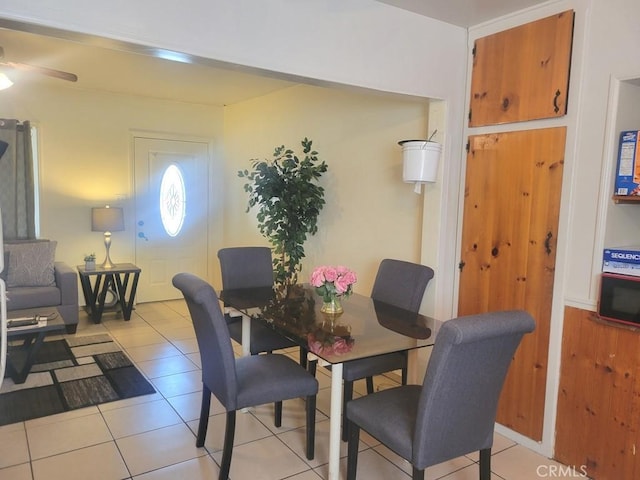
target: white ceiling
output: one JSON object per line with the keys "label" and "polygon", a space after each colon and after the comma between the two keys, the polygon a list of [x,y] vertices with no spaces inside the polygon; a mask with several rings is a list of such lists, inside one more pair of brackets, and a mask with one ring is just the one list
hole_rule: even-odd
{"label": "white ceiling", "polygon": [[467,28],[524,9],[547,2],[547,0],[377,0],[383,3],[391,5],[448,23]]}
{"label": "white ceiling", "polygon": [[13,80],[37,85],[42,84],[69,86],[89,90],[137,95],[161,99],[215,105],[225,105],[260,96],[290,86],[295,83],[269,77],[226,68],[167,60],[153,56],[93,46],[87,44],[12,30],[0,29],[0,45],[4,50],[4,58],[0,62],[18,62],[67,71],[78,75],[78,81],[74,84],[56,78],[13,70],[4,70]]}
{"label": "white ceiling", "polygon": [[[151,52],[137,46],[118,44],[101,39],[71,35],[69,40],[9,29],[13,26],[6,22],[0,22],[0,44],[4,49],[4,62],[24,63],[67,71],[78,75],[78,81],[73,87],[89,90],[119,93],[211,105],[228,105],[267,94],[296,84],[300,79],[287,79],[245,69],[233,68],[210,61],[205,63],[203,59],[190,59],[198,63],[184,63],[158,58],[158,52]],[[532,0],[378,0],[384,3],[464,27],[475,25],[546,1]],[[16,80],[30,84],[71,85],[62,80],[31,73],[27,74],[13,70],[5,71]]]}

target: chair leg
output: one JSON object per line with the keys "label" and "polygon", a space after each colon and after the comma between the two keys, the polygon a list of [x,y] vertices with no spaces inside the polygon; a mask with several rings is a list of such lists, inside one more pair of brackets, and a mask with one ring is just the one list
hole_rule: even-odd
{"label": "chair leg", "polygon": [[342,410],[343,414],[342,419],[342,441],[348,441],[348,433],[349,423],[346,416],[346,408],[347,404],[353,397],[353,393],[354,385],[352,381],[347,381],[345,380],[343,384],[343,399]]}
{"label": "chair leg", "polygon": [[236,415],[236,411],[228,411],[226,417],[226,424],[223,451],[219,476],[219,480],[228,480],[230,469],[232,454],[235,433]]}
{"label": "chair leg", "polygon": [[408,377],[408,371],[407,367],[405,367],[401,369],[401,379],[402,385],[407,385]]}
{"label": "chair leg", "polygon": [[366,379],[367,393],[370,394],[374,393],[374,388],[373,377],[371,376],[367,376]]}
{"label": "chair leg", "polygon": [[411,468],[413,469],[412,476],[412,480],[424,480],[424,469],[418,469],[414,466]]}
{"label": "chair leg", "polygon": [[196,443],[196,447],[203,447],[204,445],[205,439],[207,432],[209,416],[211,396],[210,390],[203,384],[203,388],[201,404],[201,409],[198,429]]}
{"label": "chair leg", "polygon": [[491,448],[480,450],[479,472],[480,476],[480,480],[490,480],[491,476]]}
{"label": "chair leg", "polygon": [[274,420],[274,424],[277,428],[281,427],[282,423],[282,401],[279,401],[274,403],[275,411]]}
{"label": "chair leg", "polygon": [[347,480],[355,480],[356,478],[358,455],[359,437],[360,429],[359,425],[349,421],[348,432],[349,432],[348,439],[347,471]]}
{"label": "chair leg", "polygon": [[306,423],[307,421],[306,430],[306,456],[308,460],[313,460],[315,453],[315,432],[316,410],[316,395],[307,396],[306,403]]}

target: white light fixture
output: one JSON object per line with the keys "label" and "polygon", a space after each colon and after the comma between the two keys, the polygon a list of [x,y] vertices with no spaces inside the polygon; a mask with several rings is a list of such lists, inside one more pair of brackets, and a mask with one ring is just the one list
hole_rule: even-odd
{"label": "white light fixture", "polygon": [[124,231],[124,223],[123,208],[113,207],[108,206],[104,207],[92,208],[92,231],[104,232],[104,239],[106,251],[106,258],[101,267],[104,269],[110,269],[115,266],[111,261],[109,253],[111,242],[111,231]]}
{"label": "white light fixture", "polygon": [[13,82],[6,76],[6,74],[0,72],[0,90],[3,90],[8,88],[12,86]]}
{"label": "white light fixture", "polygon": [[439,161],[443,145],[429,140],[404,140],[399,142],[403,149],[403,181],[406,183],[415,183],[414,192],[420,195],[423,182],[436,182]]}

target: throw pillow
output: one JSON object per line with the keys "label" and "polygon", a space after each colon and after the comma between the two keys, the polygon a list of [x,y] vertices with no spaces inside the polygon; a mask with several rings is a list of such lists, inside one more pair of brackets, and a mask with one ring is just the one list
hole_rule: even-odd
{"label": "throw pillow", "polygon": [[5,245],[9,252],[9,264],[7,282],[7,287],[28,286],[51,286],[55,285],[54,265],[55,251],[57,245],[57,241],[35,242],[29,243],[20,243]]}

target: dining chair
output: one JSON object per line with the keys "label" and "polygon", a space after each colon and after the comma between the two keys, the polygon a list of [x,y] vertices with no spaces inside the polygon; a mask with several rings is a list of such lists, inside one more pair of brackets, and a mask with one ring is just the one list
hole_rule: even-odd
{"label": "dining chair", "polygon": [[345,414],[348,421],[348,449],[347,480],[355,480],[356,476],[360,428],[364,430],[413,465],[413,480],[423,480],[426,467],[476,451],[480,452],[479,472],[480,480],[489,480],[491,473],[491,454],[498,401],[510,363],[523,335],[534,330],[535,322],[526,311],[502,311],[462,317],[444,322],[436,336],[435,343],[422,385],[404,385],[370,394],[348,402]]}
{"label": "dining chair", "polygon": [[[413,312],[418,313],[426,287],[434,275],[433,269],[423,265],[395,259],[383,259],[379,266],[370,298]],[[345,410],[347,402],[353,398],[354,382],[361,379],[366,378],[367,390],[369,394],[374,392],[373,376],[401,369],[403,385],[407,383],[407,363],[408,359],[406,351],[386,354],[347,362],[343,363],[343,413]],[[347,441],[347,429],[346,418],[343,416],[342,431],[342,440]],[[315,373],[316,362],[309,362],[310,372]]]}
{"label": "dining chair", "polygon": [[226,423],[222,458],[219,479],[226,480],[229,475],[235,433],[236,413],[238,409],[275,402],[275,427],[281,427],[283,401],[306,396],[306,455],[309,460],[314,458],[315,437],[316,397],[318,390],[318,382],[307,370],[285,355],[254,355],[235,358],[228,329],[215,290],[205,281],[190,273],[179,273],[173,277],[173,285],[181,291],[186,301],[195,331],[201,360],[203,389],[199,422],[196,443],[197,448],[204,446],[209,420],[211,394],[215,395],[226,410]]}
{"label": "dining chair", "polygon": [[[232,247],[220,249],[218,253],[221,269],[223,290],[262,287],[273,287],[273,269],[271,251],[269,247],[249,247]],[[257,320],[251,318],[250,352],[253,356],[262,353],[271,353],[276,350],[294,347],[298,347],[299,345],[269,328]],[[231,338],[238,343],[242,344],[242,324],[241,317],[233,317],[225,312],[225,318],[227,322]],[[307,352],[300,346],[300,364],[306,366]]]}

